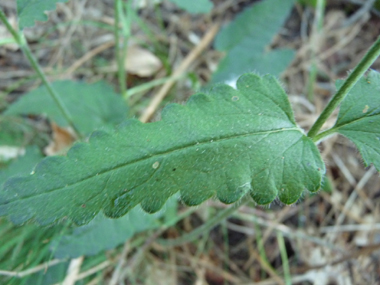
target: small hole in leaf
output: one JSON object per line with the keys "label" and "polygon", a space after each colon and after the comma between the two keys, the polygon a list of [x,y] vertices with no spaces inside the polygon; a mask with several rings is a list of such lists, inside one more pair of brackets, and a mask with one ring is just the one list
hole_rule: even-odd
{"label": "small hole in leaf", "polygon": [[173,168],[172,171],[176,171],[176,168]]}
{"label": "small hole in leaf", "polygon": [[233,96],[232,99],[232,101],[238,101],[239,99],[239,97],[237,96]]}

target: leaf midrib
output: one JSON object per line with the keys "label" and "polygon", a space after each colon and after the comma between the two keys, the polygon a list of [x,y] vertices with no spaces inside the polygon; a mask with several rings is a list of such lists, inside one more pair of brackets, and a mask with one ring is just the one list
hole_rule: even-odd
{"label": "leaf midrib", "polygon": [[367,116],[364,116],[353,120],[349,122],[345,123],[341,125],[335,126],[332,128],[331,127],[331,131],[338,132],[338,130],[348,125],[353,124],[359,121],[373,117],[380,116],[380,114],[378,113],[376,114],[371,115]]}
{"label": "leaf midrib", "polygon": [[[86,177],[71,184],[67,184],[61,187],[54,188],[43,192],[30,195],[22,197],[18,197],[2,205],[10,204],[22,200],[28,199],[32,197],[36,197],[67,188],[93,178],[96,176],[99,176],[126,166],[156,157],[173,153],[179,151],[181,151],[187,148],[196,147],[210,143],[210,139],[208,139],[200,143],[197,141],[195,145],[193,142],[182,147],[173,149],[169,149],[163,152],[160,152],[150,156],[145,156],[116,166],[91,175]],[[213,140],[212,144],[214,144],[227,140],[258,135],[269,134],[281,132],[292,131],[299,131],[303,136],[303,132],[297,127],[292,127],[288,128],[284,128],[267,131],[265,131],[235,135],[228,136]],[[38,173],[32,174],[37,175]]]}
{"label": "leaf midrib", "polygon": [[[351,121],[338,126],[336,125],[337,123],[331,128],[321,132],[316,136],[312,138],[315,143],[326,137],[335,133],[342,134],[338,131],[344,127],[345,127],[360,121],[366,119],[373,117],[380,116],[380,114],[373,114],[373,115],[361,117],[353,120]],[[376,132],[361,131],[367,133],[371,133],[375,134]]]}

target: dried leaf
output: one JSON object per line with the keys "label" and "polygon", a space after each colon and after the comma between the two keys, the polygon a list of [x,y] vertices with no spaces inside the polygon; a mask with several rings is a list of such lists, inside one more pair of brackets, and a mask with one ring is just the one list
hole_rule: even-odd
{"label": "dried leaf", "polygon": [[51,127],[52,125],[52,129],[53,135],[52,134],[53,139],[49,144],[44,150],[45,154],[48,156],[50,156],[58,154],[67,149],[70,147],[75,140],[75,137],[71,129],[67,128],[59,127],[56,123],[52,122]]}
{"label": "dried leaf", "polygon": [[159,58],[152,53],[148,50],[137,46],[129,46],[127,52],[127,57],[125,65],[126,70],[130,73],[137,75],[141,77],[149,77],[156,73],[162,66],[162,63]]}

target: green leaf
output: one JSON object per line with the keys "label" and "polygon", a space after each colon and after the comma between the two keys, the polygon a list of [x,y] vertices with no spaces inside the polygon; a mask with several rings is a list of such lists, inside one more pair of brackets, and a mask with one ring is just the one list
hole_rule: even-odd
{"label": "green leaf", "polygon": [[[21,271],[36,266],[40,262],[50,260],[50,255],[48,251],[48,245],[45,240],[48,240],[58,232],[61,226],[44,228],[42,229],[33,224],[24,225],[23,227],[12,226],[6,219],[0,219],[1,232],[0,233],[0,269],[12,271]],[[0,169],[0,189],[3,189],[4,182],[11,177],[27,175],[32,171],[34,166],[42,159],[42,155],[37,147],[27,147],[25,156],[21,156],[14,160],[4,169]],[[24,277],[21,284],[52,284],[62,280],[49,283],[41,282],[44,280],[49,280],[52,276],[49,269],[46,274],[36,279],[38,273]],[[14,284],[15,279],[10,280],[9,277],[0,276],[0,284]],[[57,272],[53,270],[55,278],[57,276]]]}
{"label": "green leaf", "polygon": [[29,174],[33,168],[43,157],[38,147],[28,147],[24,155],[12,161],[8,167],[0,170],[0,189],[2,189],[2,185],[4,184],[6,180],[13,176],[23,176]]}
{"label": "green leaf", "polygon": [[[366,166],[373,164],[379,172],[380,170],[380,84],[380,73],[373,70],[371,70],[366,78],[364,77],[359,80],[347,96],[342,103],[336,123],[332,129],[353,141],[356,146],[359,150]],[[343,81],[336,82],[338,87],[343,84]]]}
{"label": "green leaf", "polygon": [[242,71],[245,72],[252,70],[258,71],[261,74],[273,74],[280,75],[281,72],[285,70],[292,60],[295,54],[293,50],[287,49],[275,50],[269,53],[249,54],[249,47],[243,52],[240,47],[230,51],[227,56],[223,59],[219,65],[218,70],[213,76],[213,82],[230,81],[230,80],[234,82],[238,76]]}
{"label": "green leaf", "polygon": [[[21,147],[25,142],[23,128],[18,124],[13,122],[11,118],[7,117],[0,117],[0,147],[5,146]],[[4,159],[3,158],[1,154],[0,157],[0,161]]]}
{"label": "green leaf", "polygon": [[380,0],[376,0],[374,4],[374,8],[378,10],[380,10]]}
{"label": "green leaf", "polygon": [[32,127],[28,125],[22,120],[20,118],[5,116],[0,116],[0,146],[4,145],[11,146],[21,146],[26,144],[25,135],[26,132],[32,132]]}
{"label": "green leaf", "polygon": [[[50,246],[55,257],[58,258],[75,258],[82,255],[88,256],[93,255],[106,250],[111,249],[125,242],[137,234],[141,232],[158,228],[165,224],[165,222],[171,221],[177,217],[177,209],[178,199],[175,194],[167,202],[163,208],[168,211],[161,211],[153,215],[144,213],[140,206],[134,208],[124,216],[119,219],[111,219],[106,217],[100,212],[89,224],[75,228],[70,232],[62,236],[58,236],[51,242]],[[164,224],[158,220],[163,216]]]}
{"label": "green leaf", "polygon": [[268,0],[260,2],[245,10],[232,22],[219,32],[214,43],[217,50],[228,52],[226,56],[219,65],[218,70],[214,73],[212,81],[217,82],[229,80],[235,80],[240,74],[254,70],[262,74],[270,73],[278,76],[290,63],[293,60],[295,52],[289,49],[281,49],[268,51],[268,47],[275,36],[283,25],[290,13],[294,2],[293,0]]}
{"label": "green leaf", "polygon": [[56,3],[60,2],[63,3],[69,0],[17,0],[17,10],[19,26],[20,29],[24,29],[26,27],[31,27],[35,25],[35,21],[47,21],[47,17],[44,11],[50,11],[56,9]]}
{"label": "green leaf", "polygon": [[132,237],[137,233],[151,229],[158,228],[160,224],[156,216],[144,213],[140,207],[136,207],[120,219],[112,219],[106,218],[103,214],[99,214],[88,224],[74,229],[72,233],[59,237],[53,242],[51,246],[54,250],[54,254],[56,258],[74,258],[83,255],[94,255],[102,251],[114,248]]}
{"label": "green leaf", "polygon": [[186,0],[168,0],[171,2],[175,4],[182,9],[186,10],[188,12],[193,14],[208,13],[212,10],[213,6],[213,3],[209,0],[194,0],[190,1]]}
{"label": "green leaf", "polygon": [[[22,284],[30,285],[34,285],[36,284],[41,285],[62,284],[62,282],[67,274],[68,267],[70,262],[66,260],[66,262],[59,263],[53,266],[51,266],[43,270],[23,278],[24,283]],[[41,241],[42,244],[45,241]]]}
{"label": "green leaf", "polygon": [[314,8],[316,8],[317,4],[317,1],[319,0],[298,0],[298,1],[301,5],[310,6]]}
{"label": "green leaf", "polygon": [[[114,92],[112,88],[104,82],[99,82],[92,84],[70,81],[58,81],[51,84],[61,96],[62,100],[71,114],[74,122],[80,132],[87,134],[97,129],[116,125],[126,118],[127,110],[126,104],[120,96]],[[61,126],[68,126],[68,123],[55,102],[47,91],[44,85],[34,90],[23,96],[6,110],[5,115],[38,114],[46,114],[48,118],[52,120]]]}
{"label": "green leaf", "polygon": [[157,212],[169,197],[180,191],[181,201],[190,206],[197,205],[214,196],[224,203],[233,203],[249,193],[258,204],[269,204],[278,196],[283,203],[290,204],[296,202],[304,190],[317,191],[320,187],[325,168],[317,147],[296,125],[287,96],[275,78],[271,76],[260,77],[253,74],[245,74],[237,81],[238,91],[226,85],[217,85],[207,94],[199,94],[192,96],[185,106],[174,104],[167,106],[162,113],[162,121],[142,125],[138,120],[129,120],[114,133],[96,132],[90,138],[88,143],[79,143],[73,146],[66,157],[50,157],[40,162],[30,176],[8,180],[5,185],[5,190],[0,192],[0,215],[7,215],[16,223],[22,223],[33,218],[42,224],[48,224],[67,216],[78,224],[88,223],[101,210],[109,217],[121,217],[138,204],[149,213]]}

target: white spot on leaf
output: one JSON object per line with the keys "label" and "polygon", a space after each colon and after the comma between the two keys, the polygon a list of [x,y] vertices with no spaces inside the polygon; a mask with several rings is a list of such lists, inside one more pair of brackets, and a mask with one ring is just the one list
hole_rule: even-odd
{"label": "white spot on leaf", "polygon": [[153,169],[157,169],[159,167],[160,163],[157,161],[154,163],[153,163],[152,167]]}

